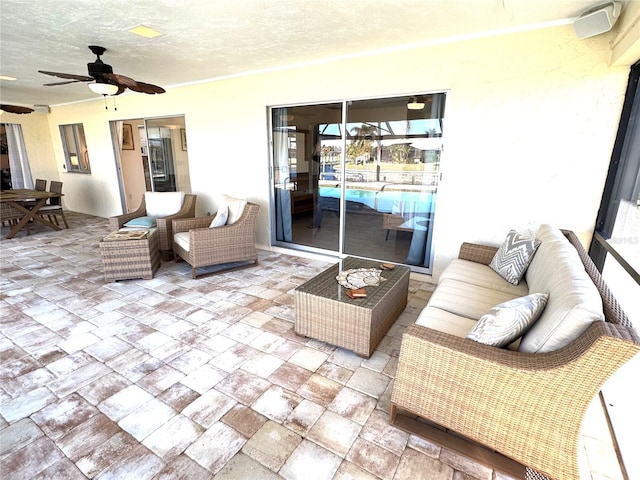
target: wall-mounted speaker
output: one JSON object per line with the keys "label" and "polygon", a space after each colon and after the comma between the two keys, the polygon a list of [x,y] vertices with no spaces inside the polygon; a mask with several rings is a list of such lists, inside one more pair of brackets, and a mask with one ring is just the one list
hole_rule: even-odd
{"label": "wall-mounted speaker", "polygon": [[573,22],[574,31],[579,38],[583,39],[607,32],[611,30],[620,15],[622,6],[621,2],[610,2],[606,4],[597,6],[585,12]]}

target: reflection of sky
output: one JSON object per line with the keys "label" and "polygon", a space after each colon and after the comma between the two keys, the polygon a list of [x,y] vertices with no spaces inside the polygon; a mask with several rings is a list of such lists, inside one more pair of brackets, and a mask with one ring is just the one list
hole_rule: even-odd
{"label": "reflection of sky", "polygon": [[[420,135],[429,134],[442,135],[440,123],[440,119],[415,119],[413,120],[406,120],[382,122],[371,122],[371,124],[355,123],[347,123],[347,131],[352,135],[357,134],[358,130],[364,126],[369,127],[373,125],[377,125],[380,133],[383,137],[387,135]],[[319,124],[319,130],[322,135],[329,135],[339,137],[341,136],[341,124]]]}

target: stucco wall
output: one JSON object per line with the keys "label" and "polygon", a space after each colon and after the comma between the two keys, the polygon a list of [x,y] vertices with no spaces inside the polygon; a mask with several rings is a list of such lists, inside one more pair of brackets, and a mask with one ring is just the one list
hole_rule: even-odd
{"label": "stucco wall", "polygon": [[65,185],[65,205],[69,209],[106,217],[121,212],[108,120],[184,114],[188,130],[191,188],[198,196],[198,214],[215,211],[220,194],[244,197],[261,205],[257,234],[258,244],[267,247],[270,241],[267,106],[389,96],[420,92],[447,91],[442,162],[443,179],[440,186],[434,233],[436,258],[435,275],[455,255],[462,240],[499,243],[510,228],[525,230],[544,222],[575,230],[585,241],[592,232],[613,145],[629,70],[628,65],[611,65],[610,37],[606,35],[578,41],[570,25],[555,28],[387,53],[288,70],[260,74],[171,89],[162,96],[122,95],[117,100],[118,111],[104,109],[103,100],[53,108],[48,118],[55,166],[63,164],[59,136],[54,136],[60,123],[83,122],[91,157],[91,177],[58,172]]}
{"label": "stucco wall", "polygon": [[[59,170],[61,170],[64,160],[58,165],[53,155],[52,146],[51,132],[49,128],[49,115],[44,113],[33,113],[24,115],[10,114],[5,112],[0,117],[0,123],[20,124],[22,131],[30,167],[33,179],[39,178],[50,180],[59,180]],[[56,142],[61,142],[59,129],[55,129]]]}

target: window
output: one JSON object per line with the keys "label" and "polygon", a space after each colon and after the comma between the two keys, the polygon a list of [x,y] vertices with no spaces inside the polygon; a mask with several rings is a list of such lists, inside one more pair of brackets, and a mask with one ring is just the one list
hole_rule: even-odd
{"label": "window", "polygon": [[[602,273],[603,278],[633,325],[638,331],[640,316],[640,303],[638,299],[640,292],[640,61],[632,67],[620,121],[618,135],[614,148],[608,176],[597,221],[596,230],[589,253]],[[607,381],[602,388],[602,403],[605,408],[620,461],[627,473],[624,478],[637,478],[640,474],[640,463],[637,459],[637,429],[633,428],[639,416],[637,401],[629,393],[640,372],[640,355],[637,355]]]}
{"label": "window", "polygon": [[72,124],[70,125],[60,125],[60,131],[64,150],[67,172],[72,173],[91,173],[88,150],[86,144],[83,126],[82,124]]}
{"label": "window", "polygon": [[415,272],[430,273],[432,268],[432,242],[441,152],[446,92],[408,96],[344,101],[340,103],[299,105],[271,108],[272,173],[274,244],[287,248],[336,253],[410,265]]}

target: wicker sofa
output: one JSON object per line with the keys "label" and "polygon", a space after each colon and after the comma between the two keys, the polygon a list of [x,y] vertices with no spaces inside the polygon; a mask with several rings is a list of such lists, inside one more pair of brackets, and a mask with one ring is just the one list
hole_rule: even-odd
{"label": "wicker sofa", "polygon": [[[527,294],[529,288],[546,289],[550,299],[542,315],[557,315],[575,293],[566,291],[566,283],[554,278],[554,271],[562,269],[565,258],[547,258],[553,250],[548,251],[543,240],[526,273],[524,282],[517,286],[508,284],[487,266],[498,248],[466,243],[462,245],[458,257],[441,275],[438,286],[416,323],[408,328],[403,336],[396,377],[391,398],[391,423],[458,450],[518,478],[579,479],[578,455],[580,431],[585,412],[607,378],[640,351],[640,339],[573,232],[556,230],[561,239],[577,251],[578,270],[584,268],[595,292],[587,302],[602,304],[602,321],[592,321],[578,327],[576,338],[562,338],[563,347],[539,348],[536,354],[490,346],[465,338],[464,331],[481,316],[481,310],[497,300]],[[542,317],[524,335],[518,349],[528,345],[531,352],[532,339],[526,336],[554,333],[534,331],[534,327],[545,324]]]}

